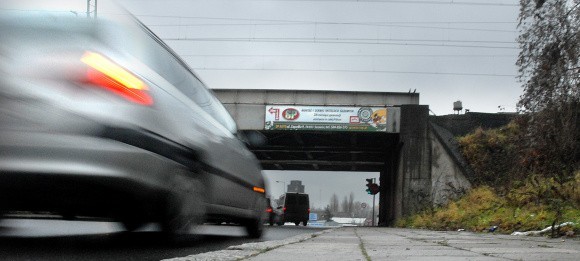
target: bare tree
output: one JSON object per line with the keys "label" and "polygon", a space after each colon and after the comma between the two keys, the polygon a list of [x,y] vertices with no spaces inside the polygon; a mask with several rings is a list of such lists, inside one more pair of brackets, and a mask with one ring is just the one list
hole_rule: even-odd
{"label": "bare tree", "polygon": [[344,197],[341,203],[341,208],[342,212],[347,213],[345,214],[349,214],[348,207],[349,207],[348,202],[347,196],[344,196]]}
{"label": "bare tree", "polygon": [[575,172],[579,170],[580,150],[580,0],[520,0],[520,7],[519,23],[520,35],[518,39],[521,49],[517,63],[519,67],[519,78],[523,85],[524,91],[518,104],[520,111],[525,112],[527,117],[524,127],[525,152],[524,157],[528,168],[533,172],[555,180],[556,184],[549,187],[543,195],[546,203],[553,207],[556,212],[555,224],[559,221],[563,207],[567,200],[560,191],[561,184],[573,178]]}
{"label": "bare tree", "polygon": [[558,178],[571,178],[575,170],[579,170],[580,146],[580,62],[580,0],[520,0],[521,6],[519,20],[520,35],[518,39],[521,49],[517,63],[519,67],[519,78],[523,85],[524,93],[521,97],[517,107],[528,115],[525,131],[526,135],[525,139],[528,150],[526,155],[532,171],[540,173],[546,176]]}
{"label": "bare tree", "polygon": [[354,211],[354,194],[352,191],[349,196],[348,203],[348,211],[346,211],[352,215]]}
{"label": "bare tree", "polygon": [[331,221],[333,216],[333,214],[330,208],[330,205],[327,205],[324,210],[323,215],[323,219],[327,221]]}
{"label": "bare tree", "polygon": [[339,200],[337,195],[335,194],[333,194],[330,200],[329,210],[333,213],[335,213],[339,212]]}

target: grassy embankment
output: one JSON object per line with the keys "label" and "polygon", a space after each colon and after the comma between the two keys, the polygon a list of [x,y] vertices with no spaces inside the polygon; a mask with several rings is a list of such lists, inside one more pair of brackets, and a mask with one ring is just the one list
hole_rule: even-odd
{"label": "grassy embankment", "polygon": [[518,136],[519,132],[517,124],[513,123],[503,128],[485,131],[480,129],[471,134],[458,138],[463,153],[478,177],[474,182],[474,188],[465,195],[459,199],[439,208],[435,208],[399,221],[396,226],[402,227],[425,228],[439,230],[453,230],[462,229],[479,232],[486,231],[493,226],[497,226],[497,233],[509,233],[516,231],[540,230],[552,225],[570,221],[577,225],[570,227],[563,227],[560,231],[561,235],[573,229],[577,235],[580,231],[580,171],[576,172],[571,179],[559,182],[555,179],[536,174],[528,174],[523,166],[527,161],[518,151]]}

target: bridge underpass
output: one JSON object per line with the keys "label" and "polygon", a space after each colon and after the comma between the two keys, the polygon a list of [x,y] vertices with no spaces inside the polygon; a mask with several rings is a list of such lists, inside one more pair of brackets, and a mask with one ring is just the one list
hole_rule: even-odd
{"label": "bridge underpass", "polygon": [[[393,224],[397,219],[433,206],[436,198],[447,198],[449,193],[439,184],[449,184],[454,187],[469,186],[469,182],[462,178],[459,170],[447,155],[436,135],[432,135],[428,119],[428,106],[419,104],[419,94],[413,93],[302,91],[267,90],[214,90],[217,96],[236,121],[240,132],[259,132],[268,139],[265,145],[249,148],[260,161],[264,170],[316,171],[379,172],[379,225],[385,226]],[[347,113],[358,111],[358,116],[350,116],[350,123],[340,124],[316,121],[295,123],[294,120],[310,114],[315,110],[324,111],[336,112],[318,115],[333,117],[343,111]],[[360,124],[358,117],[363,117],[365,109],[373,113],[384,109],[384,121],[379,124]],[[365,189],[364,176],[361,176],[360,189]]]}
{"label": "bridge underpass", "polygon": [[[399,134],[370,132],[363,133],[355,132],[338,132],[278,131],[260,131],[267,139],[268,143],[262,146],[250,148],[260,161],[264,170],[325,171],[376,172],[380,173],[379,184],[382,189],[378,195],[379,205],[379,225],[390,225],[395,217],[388,214],[389,210],[394,202],[394,182],[386,182],[391,178],[395,177],[394,173],[399,141]],[[360,184],[353,185],[354,189],[365,189],[364,182],[365,175],[361,175]],[[389,164],[394,165],[389,168]]]}
{"label": "bridge underpass", "polygon": [[303,131],[299,132],[277,131],[260,131],[267,139],[268,143],[263,146],[251,148],[262,164],[264,170],[289,170],[312,171],[341,171],[364,172],[381,172],[385,166],[385,159],[388,151],[394,149],[398,142],[398,135],[387,133],[325,132],[313,132]]}

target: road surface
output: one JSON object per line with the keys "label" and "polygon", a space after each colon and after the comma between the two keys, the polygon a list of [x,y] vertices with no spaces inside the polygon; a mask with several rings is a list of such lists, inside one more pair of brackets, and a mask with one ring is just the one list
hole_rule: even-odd
{"label": "road surface", "polygon": [[188,236],[182,239],[177,243],[168,241],[155,225],[150,225],[136,232],[125,233],[117,223],[105,222],[98,222],[24,219],[20,220],[9,219],[0,222],[0,260],[158,260],[175,257],[180,257],[204,252],[221,250],[233,245],[239,245],[244,243],[282,239],[305,233],[311,233],[321,229],[308,227],[282,226],[267,227],[264,236],[259,240],[247,238],[243,228],[235,226],[204,226],[199,229],[200,236]]}

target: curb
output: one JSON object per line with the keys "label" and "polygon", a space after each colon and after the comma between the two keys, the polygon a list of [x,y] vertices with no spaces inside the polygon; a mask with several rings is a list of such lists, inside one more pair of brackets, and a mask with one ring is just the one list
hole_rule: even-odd
{"label": "curb", "polygon": [[303,234],[295,236],[282,240],[277,240],[261,242],[249,243],[235,246],[231,246],[224,250],[210,252],[182,257],[167,259],[162,260],[164,261],[199,261],[222,260],[238,260],[255,256],[273,249],[287,245],[297,243],[319,236],[319,235],[333,231],[334,229],[325,230],[310,234]]}

